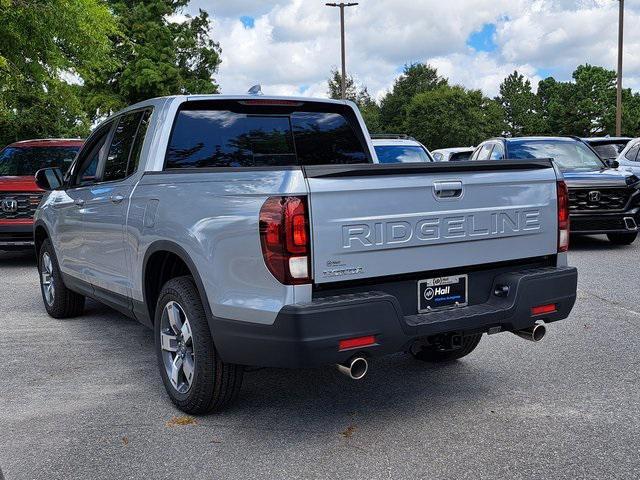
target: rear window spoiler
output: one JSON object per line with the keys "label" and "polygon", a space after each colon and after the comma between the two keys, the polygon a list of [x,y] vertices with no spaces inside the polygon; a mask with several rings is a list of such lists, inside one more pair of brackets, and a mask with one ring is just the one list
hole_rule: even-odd
{"label": "rear window spoiler", "polygon": [[413,163],[397,164],[366,164],[302,166],[303,174],[308,178],[370,176],[385,175],[444,173],[518,170],[536,170],[550,168],[554,168],[552,159],[534,159],[530,160],[503,160],[481,161],[436,162],[420,164]]}

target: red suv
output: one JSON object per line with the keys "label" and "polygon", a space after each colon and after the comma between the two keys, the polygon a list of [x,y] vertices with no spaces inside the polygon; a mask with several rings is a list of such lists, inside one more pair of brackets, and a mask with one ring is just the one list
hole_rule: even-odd
{"label": "red suv", "polygon": [[58,167],[65,171],[70,165],[83,143],[82,139],[44,139],[40,140],[28,140],[10,144],[0,151],[0,250],[14,250],[28,248],[33,246],[33,215],[41,199],[43,192],[35,184],[34,176],[37,170],[47,167]]}

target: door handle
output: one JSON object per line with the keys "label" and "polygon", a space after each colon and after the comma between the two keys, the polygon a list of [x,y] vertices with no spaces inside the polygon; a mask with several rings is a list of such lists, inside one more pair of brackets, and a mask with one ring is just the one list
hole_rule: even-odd
{"label": "door handle", "polygon": [[439,198],[447,199],[456,198],[461,198],[463,191],[463,186],[461,181],[451,181],[449,182],[435,182],[433,187],[435,196]]}
{"label": "door handle", "polygon": [[111,196],[110,199],[112,203],[117,204],[121,203],[124,199],[125,198],[121,195],[117,194]]}
{"label": "door handle", "polygon": [[85,201],[83,199],[79,198],[74,200],[74,204],[78,207],[83,207],[85,205]]}

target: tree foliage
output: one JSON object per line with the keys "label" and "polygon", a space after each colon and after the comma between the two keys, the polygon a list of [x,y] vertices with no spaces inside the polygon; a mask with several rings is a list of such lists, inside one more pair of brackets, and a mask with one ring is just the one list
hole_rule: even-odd
{"label": "tree foliage", "polygon": [[533,93],[530,80],[526,78],[521,74],[515,71],[502,82],[499,95],[496,99],[504,111],[504,117],[506,125],[506,133],[512,136],[523,136],[540,134],[545,133],[545,127],[540,114],[541,109],[539,98]]}
{"label": "tree foliage", "polygon": [[404,127],[404,131],[431,148],[441,148],[476,145],[487,138],[501,133],[503,126],[503,113],[499,104],[495,101],[487,98],[478,90],[468,90],[459,86],[442,85],[437,88],[414,96],[407,107]]}
{"label": "tree foliage", "polygon": [[[377,103],[366,94],[366,86],[357,86],[351,77],[347,82],[347,96],[359,105],[371,132],[409,133],[433,149],[449,147],[474,145],[491,136],[569,135],[590,136],[615,134],[616,92],[616,73],[601,67],[586,64],[576,68],[570,81],[562,82],[550,77],[539,82],[536,93],[530,80],[516,71],[505,78],[495,99],[486,98],[478,90],[468,90],[459,86],[450,86],[447,79],[440,76],[435,68],[422,64],[405,65],[404,71],[396,80],[391,90]],[[640,137],[640,94],[623,89],[623,135]],[[329,94],[339,98],[339,73],[334,71],[329,81]]]}
{"label": "tree foliage", "polygon": [[112,39],[116,63],[99,69],[98,74],[87,83],[84,91],[86,106],[92,118],[98,118],[126,106],[148,98],[170,94],[217,93],[218,86],[213,79],[220,63],[220,46],[209,37],[210,24],[209,14],[201,10],[196,17],[185,16],[175,23],[169,19],[181,14],[189,0],[108,0],[117,21],[118,32]]}
{"label": "tree foliage", "polygon": [[[345,86],[345,98],[356,103],[370,132],[375,133],[379,132],[381,128],[380,123],[380,108],[368,91],[366,86],[359,87],[352,76],[347,75]],[[341,82],[342,74],[335,69],[333,69],[328,80],[328,92],[329,98],[338,99],[342,98]]]}
{"label": "tree foliage", "polygon": [[380,119],[382,125],[391,132],[401,132],[404,125],[404,120],[407,107],[413,97],[421,93],[425,93],[448,84],[447,79],[439,76],[437,70],[432,66],[420,63],[405,65],[403,73],[397,78],[390,92],[381,100]]}
{"label": "tree foliage", "polygon": [[22,1],[0,0],[0,118],[0,146],[23,138],[54,136],[76,136],[86,134],[89,128],[89,120],[78,97],[79,85],[70,84],[68,80],[90,79],[96,70],[112,63],[110,56],[111,44],[108,37],[117,33],[114,18],[101,0],[38,0]]}

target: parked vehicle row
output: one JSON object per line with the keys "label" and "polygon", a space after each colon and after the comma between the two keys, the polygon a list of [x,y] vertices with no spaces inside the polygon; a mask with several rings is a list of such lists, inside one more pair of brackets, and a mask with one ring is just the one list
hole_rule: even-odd
{"label": "parked vehicle row", "polygon": [[471,160],[524,160],[550,158],[558,166],[569,189],[569,201],[572,234],[606,234],[612,243],[622,245],[630,244],[637,238],[640,219],[640,179],[630,172],[618,169],[616,160],[603,161],[590,146],[581,139],[564,137],[528,137],[526,138],[495,138],[482,143],[477,147],[472,156]]}
{"label": "parked vehicle row", "polygon": [[302,98],[209,95],[167,97],[142,102],[112,116],[94,130],[64,177],[57,167],[38,171],[37,184],[47,191],[35,215],[35,239],[42,296],[47,313],[58,319],[81,314],[86,296],[97,299],[152,328],[161,376],[171,400],[186,413],[201,413],[224,408],[238,396],[245,367],[310,367],[333,364],[353,379],[365,377],[370,359],[403,350],[421,361],[451,361],[473,352],[484,333],[512,332],[535,342],[543,338],[546,324],[568,317],[576,298],[577,271],[566,263],[569,238],[569,195],[561,173],[551,160],[538,159],[462,162],[407,161],[429,154],[411,139],[376,139],[383,158],[389,150],[400,151],[401,163],[381,164],[358,110],[349,102]]}

